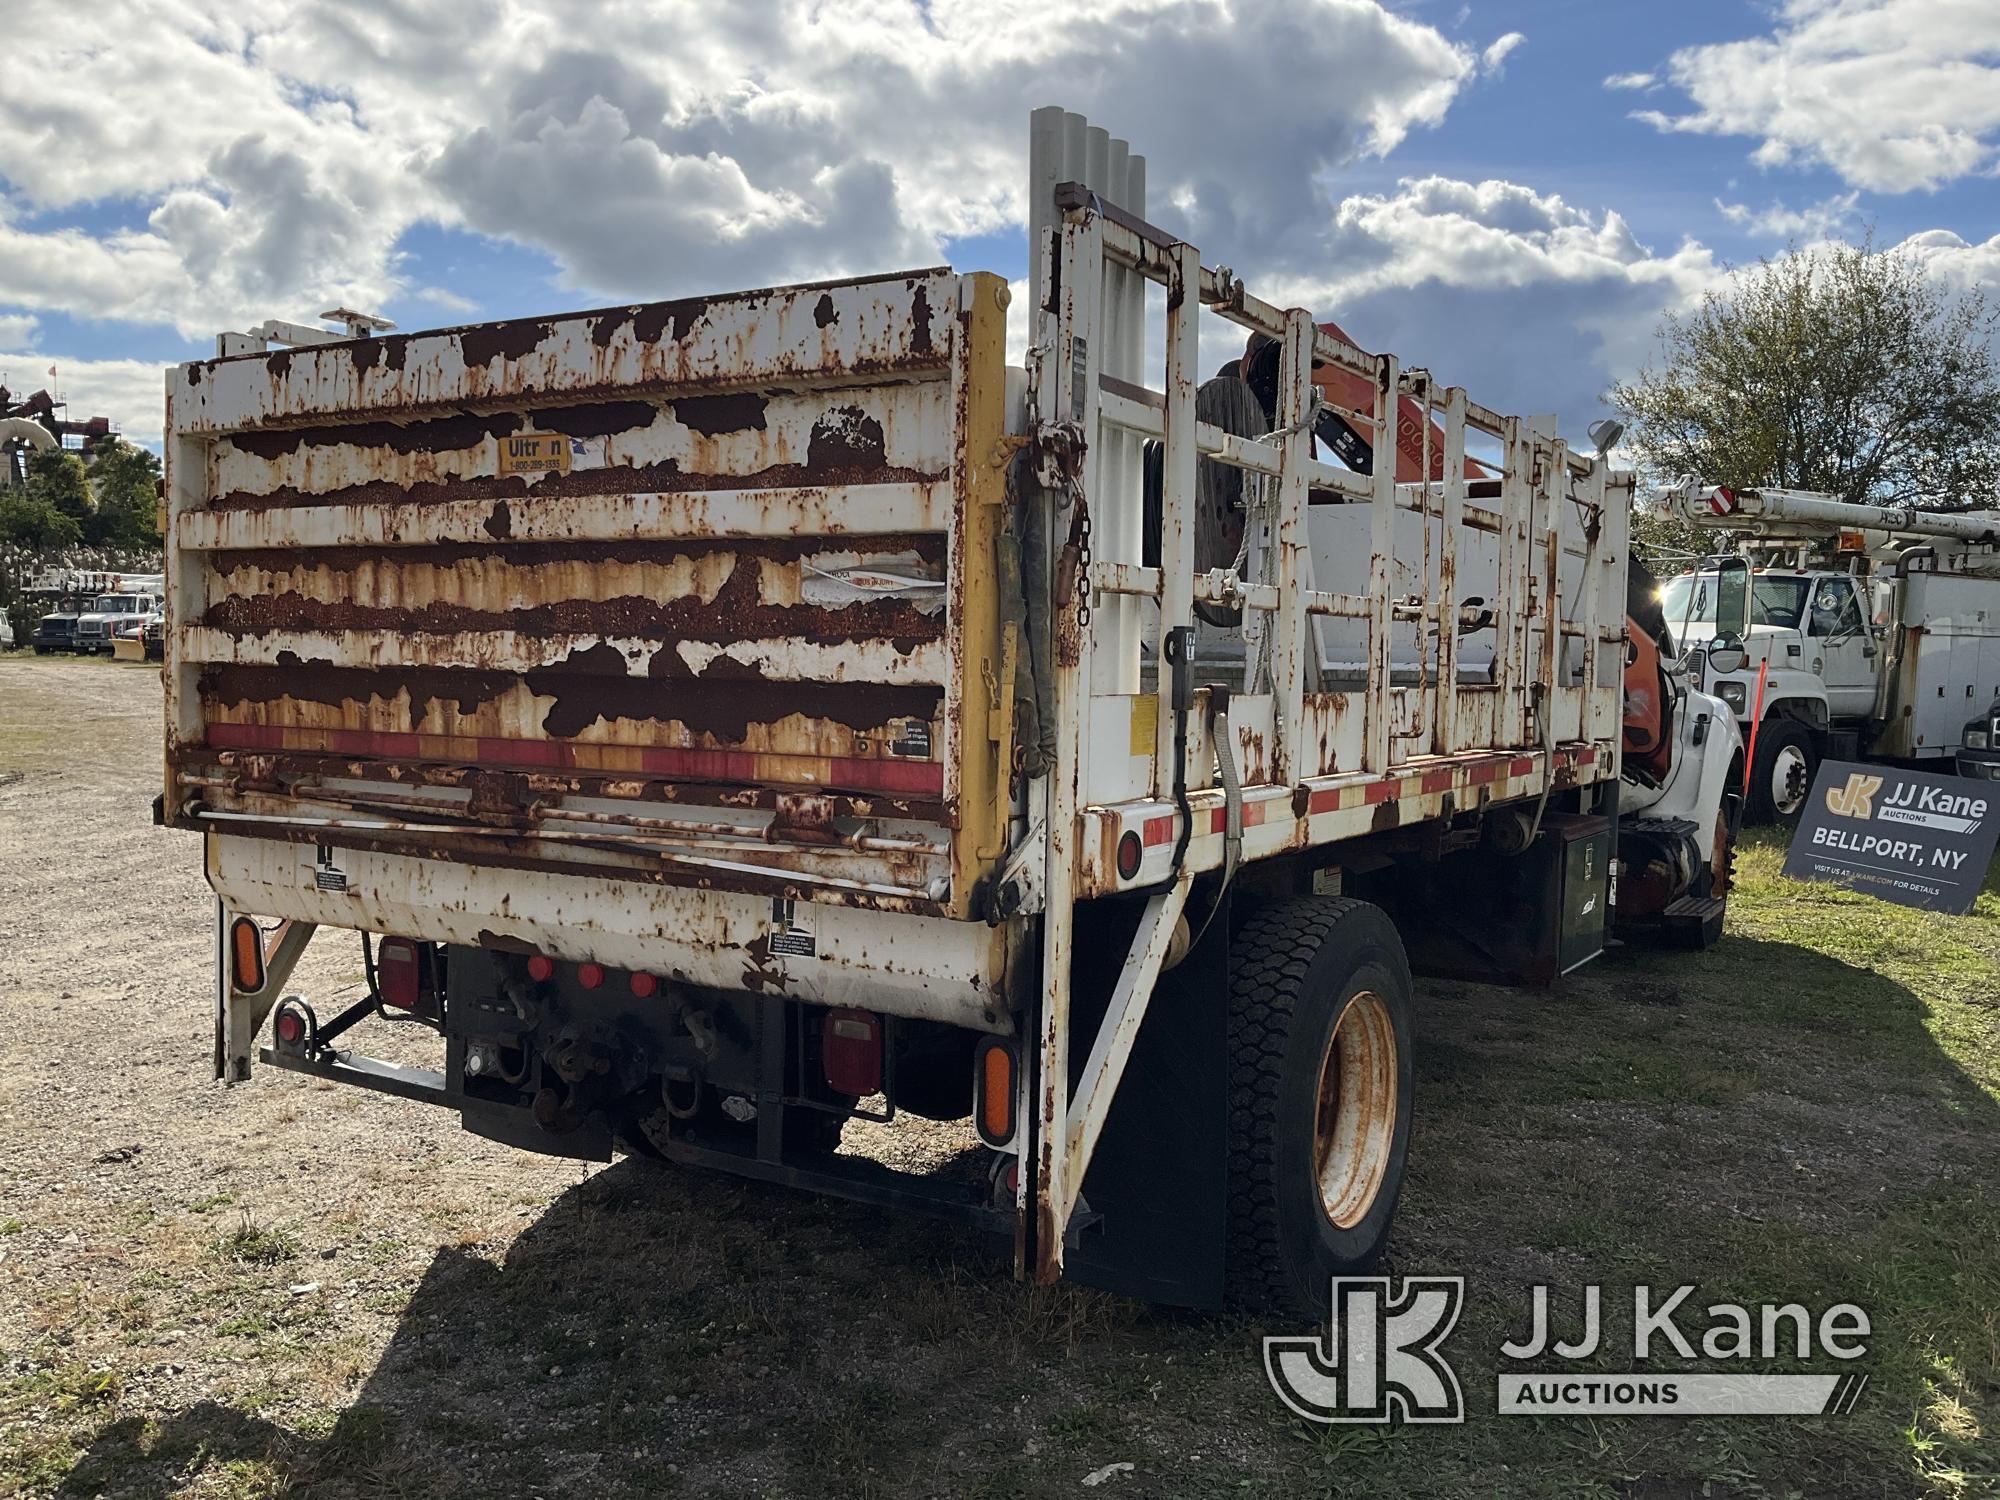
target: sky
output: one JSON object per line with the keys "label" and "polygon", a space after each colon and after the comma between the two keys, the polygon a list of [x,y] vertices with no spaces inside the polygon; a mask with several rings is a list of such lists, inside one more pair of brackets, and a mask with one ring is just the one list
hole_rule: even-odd
{"label": "sky", "polygon": [[0,381],[21,393],[56,379],[74,417],[107,414],[135,441],[159,442],[163,364],[212,354],[215,333],[343,305],[381,313],[407,329],[937,264],[1025,277],[1027,113],[1057,102],[1128,138],[1148,159],[1148,218],[1186,236],[1269,300],[1306,307],[1503,411],[1556,413],[1572,436],[1604,411],[1603,392],[1646,361],[1662,314],[1686,308],[1738,267],[1832,238],[1907,247],[1945,287],[2000,289],[2000,0],[738,0],[92,0],[9,0],[10,34],[37,39],[0,87]]}

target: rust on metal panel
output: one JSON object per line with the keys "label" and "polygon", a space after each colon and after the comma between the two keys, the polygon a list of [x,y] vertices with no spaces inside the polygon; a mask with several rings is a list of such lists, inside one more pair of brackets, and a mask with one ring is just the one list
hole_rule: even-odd
{"label": "rust on metal panel", "polygon": [[[370,423],[235,434],[215,442],[216,493],[208,509],[238,511],[305,505],[382,503],[415,504],[554,496],[620,496],[634,493],[925,482],[943,476],[950,456],[938,443],[945,415],[935,381],[913,385],[842,391],[834,404],[808,396],[737,395],[687,400],[662,408],[646,403],[540,408],[522,415],[442,419],[408,424]],[[500,474],[497,468],[502,437],[527,431],[567,433],[585,449],[567,472]],[[420,429],[437,429],[429,438],[400,436]]]}
{"label": "rust on metal panel", "polygon": [[525,834],[517,839],[427,834],[415,839],[346,828],[302,828],[279,823],[232,823],[228,831],[286,842],[384,854],[411,855],[473,865],[548,874],[578,874],[657,885],[675,884],[759,896],[777,896],[829,905],[863,907],[925,915],[944,915],[942,904],[918,892],[901,895],[849,890],[803,878],[808,872],[773,868],[768,875],[707,865],[695,878],[659,862],[623,853],[610,836],[595,847],[585,846],[576,859],[551,858],[545,841]]}
{"label": "rust on metal panel", "polygon": [[[207,812],[256,837],[353,843],[437,860],[555,870],[614,868],[625,878],[931,911],[948,908],[962,738],[963,506],[911,507],[909,489],[965,485],[961,282],[945,272],[504,323],[220,362],[181,374],[207,469],[181,519],[211,518],[182,559],[200,574],[195,603],[173,630],[199,730],[169,745],[173,818],[198,827]],[[547,467],[508,473],[507,442],[530,434],[568,437],[568,447],[536,446]],[[769,814],[750,831],[675,810],[706,806]],[[920,818],[931,831],[882,836],[868,820]],[[568,797],[620,797],[630,808],[568,809]],[[424,506],[470,511],[434,530]]]}
{"label": "rust on metal panel", "polygon": [[[680,692],[653,678],[627,675],[625,656],[607,643],[573,653],[562,665],[528,673],[447,668],[379,668],[304,661],[275,665],[210,664],[202,669],[198,688],[212,719],[467,737],[542,736],[577,738],[601,726],[610,743],[722,745],[843,755],[855,753],[855,736],[890,738],[897,721],[932,719],[941,703],[941,689],[853,683],[787,683],[779,693],[760,676],[705,673]],[[787,744],[784,727],[822,738],[819,743]]]}
{"label": "rust on metal panel", "polygon": [[948,310],[934,306],[932,294],[956,283],[947,269],[863,281],[777,289],[358,340],[206,362],[176,371],[176,385],[197,400],[184,425],[192,432],[289,425],[319,415],[392,409],[410,415],[487,403],[501,406],[531,390],[577,398],[618,391],[668,395],[690,387],[860,379],[944,366],[948,356]]}
{"label": "rust on metal panel", "polygon": [[[177,786],[217,784],[233,792],[270,790],[331,779],[384,784],[391,787],[456,789],[475,786],[493,773],[472,764],[361,758],[294,752],[279,754],[186,747],[172,758]],[[508,777],[525,797],[620,800],[671,807],[706,807],[744,811],[771,811],[797,794],[778,787],[684,782],[644,776],[572,775],[530,771]],[[810,796],[831,818],[906,821],[950,828],[956,813],[942,801],[817,787]]]}
{"label": "rust on metal panel", "polygon": [[[279,630],[510,631],[523,634],[587,634],[715,643],[790,638],[830,643],[886,639],[902,654],[942,634],[941,618],[904,598],[864,598],[839,606],[802,603],[806,578],[847,565],[855,549],[834,544],[744,542],[730,548],[642,549],[629,544],[516,544],[507,548],[435,547],[370,553],[363,549],[217,554],[213,602],[200,622],[237,636]],[[943,576],[942,538],[925,537],[869,555],[902,555],[910,568]]]}

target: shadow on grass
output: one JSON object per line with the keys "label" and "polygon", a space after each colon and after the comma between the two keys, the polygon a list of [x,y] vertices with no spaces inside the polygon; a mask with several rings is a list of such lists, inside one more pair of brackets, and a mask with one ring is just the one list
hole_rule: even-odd
{"label": "shadow on grass", "polygon": [[[448,1497],[705,1494],[1068,1495],[1105,1462],[1136,1462],[1145,1494],[1615,1494],[1659,1500],[1702,1494],[1955,1495],[1979,1492],[2000,1424],[2000,1182],[1992,1162],[2000,1109],[1936,1042],[1937,1014],[1911,989],[1808,948],[1732,937],[1705,955],[1636,952],[1584,972],[1547,997],[1447,984],[1429,994],[1420,1028],[1418,1138],[1390,1271],[1468,1276],[1468,1311],[1448,1350],[1468,1393],[1467,1425],[1388,1434],[1306,1428],[1279,1411],[1258,1368],[1255,1331],[1238,1322],[1171,1317],[1086,1291],[1024,1289],[974,1236],[925,1221],[627,1160],[562,1194],[498,1261],[476,1247],[438,1252],[377,1365],[337,1416],[285,1425],[209,1402],[162,1421],[119,1419],[102,1429],[61,1486],[63,1495],[166,1493],[198,1477],[206,1494]],[[1492,1413],[1498,1342],[1521,1332],[1526,1286],[1539,1280],[1570,1310],[1585,1282],[1604,1284],[1607,1310],[1637,1282],[1699,1285],[1692,1301],[1859,1302],[1874,1319],[1868,1398],[1853,1417],[1788,1420],[1502,1420]]]}

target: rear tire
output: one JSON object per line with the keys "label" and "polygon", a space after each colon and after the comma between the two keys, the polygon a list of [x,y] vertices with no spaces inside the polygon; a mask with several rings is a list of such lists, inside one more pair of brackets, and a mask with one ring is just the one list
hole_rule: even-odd
{"label": "rear tire", "polygon": [[1805,726],[1787,719],[1766,719],[1758,730],[1748,812],[1753,823],[1791,825],[1803,810],[1818,769],[1820,757],[1812,735]]}
{"label": "rear tire", "polygon": [[1413,1102],[1411,981],[1403,944],[1386,912],[1359,900],[1299,896],[1273,902],[1254,913],[1232,944],[1228,1029],[1229,1101],[1229,1217],[1226,1274],[1230,1304],[1245,1310],[1324,1312],[1331,1278],[1365,1271],[1382,1253],[1402,1186]]}

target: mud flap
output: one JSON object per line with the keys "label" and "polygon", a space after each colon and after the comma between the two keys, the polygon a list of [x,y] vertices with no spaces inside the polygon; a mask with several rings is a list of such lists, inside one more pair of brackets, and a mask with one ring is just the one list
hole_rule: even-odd
{"label": "mud flap", "polygon": [[[1085,1178],[1074,1222],[1082,1226],[1065,1257],[1065,1279],[1162,1304],[1214,1311],[1222,1306],[1227,1204],[1227,1138],[1226,1011],[1230,914],[1225,904],[1183,962],[1161,976]],[[1121,941],[1081,941],[1072,1005],[1078,1036],[1094,1036],[1131,934]],[[1198,928],[1208,914],[1205,892],[1197,890],[1188,918]],[[1139,904],[1128,904],[1135,924]]]}

